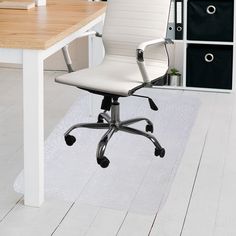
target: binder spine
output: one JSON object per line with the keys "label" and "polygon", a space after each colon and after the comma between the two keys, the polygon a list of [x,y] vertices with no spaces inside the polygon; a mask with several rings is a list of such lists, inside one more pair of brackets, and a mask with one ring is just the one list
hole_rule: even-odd
{"label": "binder spine", "polygon": [[183,39],[183,0],[175,0],[175,39],[179,40]]}
{"label": "binder spine", "polygon": [[169,18],[168,25],[167,34],[167,38],[174,39],[175,39],[175,2],[172,0],[171,3]]}

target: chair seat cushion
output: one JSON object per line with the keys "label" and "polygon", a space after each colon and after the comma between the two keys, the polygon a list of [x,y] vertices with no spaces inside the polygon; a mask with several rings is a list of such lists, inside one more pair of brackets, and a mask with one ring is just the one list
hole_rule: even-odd
{"label": "chair seat cushion", "polygon": [[[106,56],[103,62],[99,65],[92,68],[82,70],[67,74],[62,75],[56,78],[56,82],[78,87],[78,88],[116,95],[121,96],[128,96],[134,91],[139,88],[143,86],[143,79],[139,70],[138,66],[136,62],[136,58],[131,57],[117,56]],[[160,61],[158,63],[155,59],[155,62],[149,60],[146,64],[148,73],[150,78],[154,80],[163,76],[166,72],[168,68],[166,64]]]}

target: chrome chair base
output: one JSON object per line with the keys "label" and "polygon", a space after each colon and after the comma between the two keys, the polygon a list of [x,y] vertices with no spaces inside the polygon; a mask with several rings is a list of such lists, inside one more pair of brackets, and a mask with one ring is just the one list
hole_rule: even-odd
{"label": "chrome chair base", "polygon": [[[164,157],[165,153],[165,149],[161,146],[157,139],[152,135],[149,132],[153,133],[153,123],[149,119],[140,117],[141,118],[136,118],[123,121],[120,121],[120,106],[117,100],[114,100],[111,105],[111,116],[105,111],[99,114],[97,123],[82,123],[74,125],[66,131],[64,135],[65,141],[67,145],[71,146],[76,142],[76,138],[70,134],[73,130],[79,128],[102,129],[107,129],[106,133],[102,137],[98,144],[97,149],[96,155],[97,159],[97,163],[103,168],[107,168],[110,162],[104,154],[108,143],[111,138],[115,132],[120,131],[143,136],[147,138],[154,144],[155,148],[155,152],[154,152],[156,156]],[[147,123],[146,128],[146,132],[133,128],[128,126],[141,121],[145,121]]]}

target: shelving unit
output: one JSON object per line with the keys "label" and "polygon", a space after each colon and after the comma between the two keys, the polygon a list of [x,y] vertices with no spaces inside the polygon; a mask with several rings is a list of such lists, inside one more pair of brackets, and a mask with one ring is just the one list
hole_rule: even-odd
{"label": "shelving unit", "polygon": [[[183,40],[177,40],[173,39],[174,43],[175,43],[173,56],[176,58],[172,59],[173,63],[173,67],[175,67],[180,71],[182,75],[181,80],[181,86],[170,86],[166,85],[161,88],[171,89],[192,90],[200,91],[215,92],[222,92],[227,93],[232,92],[235,88],[236,65],[236,19],[235,15],[236,9],[236,4],[234,4],[234,15],[233,20],[234,18],[233,35],[233,41],[231,42],[212,41],[192,40],[188,40],[187,37],[187,25],[188,21],[187,17],[187,13],[188,7],[187,9],[188,0],[183,0],[184,7],[183,8],[183,19],[184,17],[183,26]],[[187,49],[189,44],[194,45],[194,44],[203,45],[222,45],[233,46],[233,62],[232,69],[233,67],[232,76],[232,89],[205,88],[193,87],[188,87],[186,84],[187,72],[186,74],[187,68]]]}

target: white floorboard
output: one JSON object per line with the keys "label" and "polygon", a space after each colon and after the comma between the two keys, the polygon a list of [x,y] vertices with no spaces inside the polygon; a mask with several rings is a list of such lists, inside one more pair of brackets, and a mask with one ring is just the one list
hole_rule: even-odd
{"label": "white floorboard", "polygon": [[[201,99],[202,105],[200,109],[190,136],[185,152],[178,170],[174,181],[168,198],[165,205],[161,210],[157,216],[151,231],[150,235],[153,236],[159,235],[162,236],[176,236],[180,235],[184,221],[192,191],[196,174],[198,169],[198,165],[200,161],[204,146],[209,124],[211,120],[211,109],[214,103],[215,94],[197,93],[195,94]],[[193,92],[186,92],[190,94]]]}
{"label": "white floorboard", "polygon": [[235,223],[236,215],[236,205],[235,201],[236,197],[236,158],[235,160],[236,154],[235,142],[236,140],[236,102],[234,102],[229,138],[228,144],[229,146],[226,158],[223,175],[221,179],[221,194],[219,199],[217,215],[216,217],[213,236],[221,236],[223,235],[232,236],[236,235],[236,227]]}
{"label": "white floorboard", "polygon": [[67,211],[71,204],[72,203],[67,203],[58,201],[54,199],[52,200],[48,200],[39,208],[28,207],[24,206],[22,201],[18,204],[0,224],[0,235],[7,236],[43,236],[50,235],[58,224]]}
{"label": "white floorboard", "polygon": [[20,150],[16,152],[16,153],[2,157],[0,157],[0,223],[3,219],[22,197],[22,195],[15,192],[13,188],[13,184],[19,172],[22,168],[22,163],[20,158],[18,158],[22,156],[22,150]]}
{"label": "white floorboard", "polygon": [[80,236],[85,235],[87,231],[88,232],[89,228],[94,221],[99,211],[99,207],[91,206],[92,205],[79,204],[75,204],[68,214],[66,218],[62,221],[55,231],[53,235],[54,236],[66,236],[64,235],[73,236]]}
{"label": "white floorboard", "polygon": [[[236,196],[236,151],[235,147],[236,133],[236,99],[235,94],[223,94],[192,92],[184,92],[200,98],[202,102],[197,119],[193,128],[180,166],[171,189],[169,196],[163,208],[155,215],[145,215],[88,205],[77,202],[76,203],[59,201],[55,199],[47,199],[41,208],[33,208],[25,207],[22,203],[22,196],[13,191],[13,181],[23,166],[22,143],[22,78],[20,70],[10,69],[0,69],[0,208],[0,236],[7,236],[78,236],[82,235],[97,236],[111,236],[115,235],[122,236],[138,235],[143,236],[149,235],[154,236],[200,236],[236,236],[236,206],[235,202]],[[76,98],[78,94],[78,90],[54,83],[54,78],[58,72],[47,72],[45,82],[45,137],[50,133]],[[177,94],[183,91],[176,91]]]}
{"label": "white floorboard", "polygon": [[220,193],[221,183],[225,161],[227,154],[230,129],[232,114],[232,95],[218,94],[215,98],[215,105],[213,111],[205,146],[200,167],[194,188],[192,197],[188,211],[182,234],[183,236],[194,235],[211,236],[213,234]]}
{"label": "white floorboard", "polygon": [[16,177],[22,168],[22,143],[23,145],[22,136],[22,84],[20,81],[21,77],[18,71],[6,69],[0,71],[0,221],[5,217],[8,212],[12,209],[22,196],[14,192],[13,188],[13,184]]}

